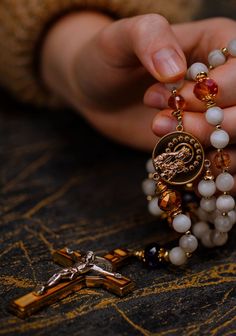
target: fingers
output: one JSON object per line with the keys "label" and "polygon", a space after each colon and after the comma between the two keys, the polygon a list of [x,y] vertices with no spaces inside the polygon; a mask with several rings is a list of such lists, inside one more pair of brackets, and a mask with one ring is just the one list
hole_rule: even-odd
{"label": "fingers", "polygon": [[[200,61],[208,65],[208,55],[212,50],[224,47],[233,39],[235,39],[236,21],[223,18],[218,18],[171,26],[177,38],[180,45],[187,57],[189,64]],[[236,58],[229,57],[229,58],[225,64],[210,71],[209,76],[210,77],[215,80],[219,88],[219,92],[216,99],[217,104],[222,107],[227,107],[236,105],[235,73],[236,73]],[[145,95],[145,103],[149,106],[160,108],[168,107],[166,102],[170,94],[168,92],[164,87],[159,84],[157,84],[148,89]],[[204,104],[197,99],[195,97],[193,93],[194,82],[186,82],[181,92],[187,103],[186,109],[190,111],[199,111],[204,110]],[[187,35],[185,31],[189,32]],[[217,34],[217,40],[215,37]]]}
{"label": "fingers", "polygon": [[[183,120],[185,131],[191,133],[197,137],[204,146],[210,146],[210,135],[214,129],[214,127],[209,125],[205,119],[205,115],[200,112],[184,112]],[[174,131],[177,124],[176,118],[172,116],[170,110],[163,110],[157,114],[153,121],[152,125],[152,129],[154,133],[158,136],[162,136],[169,132]],[[231,143],[236,143],[236,134],[235,130],[236,120],[236,107],[231,107],[224,110],[224,120],[222,124],[222,128],[229,134]]]}
{"label": "fingers", "polygon": [[134,66],[134,59],[142,64],[152,76],[161,82],[171,82],[183,77],[186,71],[186,62],[185,57],[169,24],[162,16],[155,14],[149,14],[128,19],[120,20],[104,30],[102,38],[102,43],[105,47],[108,43],[109,47],[109,63],[116,67]]}
{"label": "fingers", "polygon": [[[86,112],[86,118],[89,123],[96,129],[101,133],[107,137],[121,144],[134,148],[145,151],[151,152],[157,140],[150,127],[153,119],[156,113],[153,109],[146,107],[140,102],[140,104],[135,104],[132,106],[128,106],[124,108],[116,113],[108,113],[102,110],[97,110],[88,109]],[[80,111],[80,103],[76,99],[73,101],[73,105],[76,110]]]}
{"label": "fingers", "polygon": [[[224,65],[210,71],[209,77],[215,80],[218,85],[219,90],[218,94],[216,98],[216,104],[221,107],[225,108],[231,106],[236,105],[236,89],[235,85],[236,75],[236,58],[231,58]],[[160,83],[156,83],[147,90],[144,97],[144,102],[146,105],[160,109],[166,108],[168,103],[168,99],[170,96],[170,92],[166,89],[164,85]],[[186,110],[193,111],[205,111],[205,103],[202,102],[195,97],[193,91],[195,83],[189,81],[185,81],[184,85],[180,92],[181,95],[185,98],[186,104]]]}
{"label": "fingers", "polygon": [[181,24],[173,25],[172,28],[181,47],[188,59],[190,64],[197,61],[197,60],[204,63],[208,63],[208,53],[215,49],[220,49],[227,46],[230,41],[236,37],[235,33],[236,29],[236,21],[228,18],[211,18],[193,22]]}

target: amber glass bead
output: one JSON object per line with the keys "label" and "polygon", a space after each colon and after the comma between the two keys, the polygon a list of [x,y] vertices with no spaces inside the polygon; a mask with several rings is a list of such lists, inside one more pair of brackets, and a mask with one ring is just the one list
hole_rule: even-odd
{"label": "amber glass bead", "polygon": [[221,169],[228,169],[230,167],[231,161],[230,156],[227,152],[221,151],[216,154],[214,159],[214,163],[216,167],[216,168]]}
{"label": "amber glass bead", "polygon": [[194,89],[194,93],[197,99],[201,100],[202,101],[208,101],[212,99],[217,95],[218,91],[218,86],[216,82],[212,79],[208,78],[204,78],[195,84]]}
{"label": "amber glass bead", "polygon": [[160,196],[158,200],[158,204],[161,210],[162,209],[164,211],[171,211],[180,207],[181,203],[181,196],[179,192],[169,189],[165,190]]}
{"label": "amber glass bead", "polygon": [[185,100],[184,99],[181,95],[171,95],[168,101],[168,104],[171,109],[176,110],[183,110],[185,108],[186,104]]}

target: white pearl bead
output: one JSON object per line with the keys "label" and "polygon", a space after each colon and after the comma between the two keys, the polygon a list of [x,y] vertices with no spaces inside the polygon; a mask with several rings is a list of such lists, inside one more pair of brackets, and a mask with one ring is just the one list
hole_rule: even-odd
{"label": "white pearl bead", "polygon": [[146,165],[146,169],[148,173],[154,173],[155,172],[155,168],[154,168],[152,159],[151,158],[147,161]]}
{"label": "white pearl bead", "polygon": [[215,126],[221,124],[224,118],[224,111],[219,107],[216,106],[208,108],[205,114],[206,119],[209,124]]}
{"label": "white pearl bead", "polygon": [[227,132],[223,130],[214,130],[210,137],[210,141],[213,147],[218,148],[216,149],[221,149],[227,146],[229,142],[229,136]]}
{"label": "white pearl bead", "polygon": [[223,54],[221,50],[217,49],[212,51],[211,51],[208,56],[208,60],[209,64],[213,66],[214,67],[216,67],[222,65],[226,62],[226,58],[224,54]]}
{"label": "white pearl bead", "polygon": [[208,74],[209,71],[207,66],[205,64],[198,62],[197,63],[193,63],[190,67],[189,69],[189,73],[192,79],[195,80],[197,75],[202,72],[204,72]]}
{"label": "white pearl bead", "polygon": [[215,219],[215,227],[218,231],[223,232],[227,232],[231,230],[232,226],[232,224],[229,217],[228,216],[218,215]]}
{"label": "white pearl bead", "polygon": [[186,262],[187,258],[185,253],[184,250],[180,247],[173,247],[169,252],[169,259],[172,264],[178,266],[182,265]]}
{"label": "white pearl bead", "polygon": [[173,83],[166,83],[165,85],[166,89],[170,91],[170,92],[174,90],[179,90],[183,87],[184,83],[184,80],[180,80],[180,81]]}
{"label": "white pearl bead", "polygon": [[198,246],[198,242],[195,236],[190,234],[188,235],[184,235],[180,238],[179,243],[180,247],[186,252],[192,253],[192,252],[196,250]]}
{"label": "white pearl bead", "polygon": [[229,42],[231,43],[228,44],[228,48],[227,46],[229,52],[231,56],[236,57],[236,39],[235,39]]}
{"label": "white pearl bead", "polygon": [[159,208],[158,203],[158,198],[157,197],[153,198],[150,202],[149,200],[148,206],[148,209],[151,215],[152,214],[154,216],[159,216],[161,215],[163,211]]}
{"label": "white pearl bead", "polygon": [[214,245],[218,246],[222,246],[223,245],[227,242],[228,238],[228,233],[226,232],[220,232],[216,230],[215,229],[212,233],[211,237],[212,241],[214,244]]}
{"label": "white pearl bead", "polygon": [[184,233],[190,229],[191,225],[191,221],[189,217],[183,214],[180,214],[176,216],[175,217],[172,224],[175,231],[180,233]]}
{"label": "white pearl bead", "polygon": [[216,201],[216,205],[217,209],[221,211],[222,212],[226,212],[226,213],[234,209],[235,205],[235,201],[233,197],[230,195],[222,195],[218,197]]}
{"label": "white pearl bead", "polygon": [[236,222],[236,214],[235,210],[232,210],[227,213],[229,214],[227,214],[230,220],[230,221],[232,224],[233,226]]}
{"label": "white pearl bead", "polygon": [[216,185],[217,189],[223,192],[225,192],[229,191],[233,188],[234,184],[234,179],[232,175],[226,172],[222,172],[224,173],[219,174],[216,179]]}
{"label": "white pearl bead", "polygon": [[212,241],[211,236],[212,232],[210,229],[209,231],[205,233],[206,234],[202,236],[201,241],[201,242],[205,247],[212,248],[215,246],[213,242]]}
{"label": "white pearl bead", "polygon": [[216,190],[216,186],[214,181],[210,180],[201,180],[198,185],[198,190],[200,194],[204,197],[209,197],[213,196]]}
{"label": "white pearl bead", "polygon": [[202,221],[201,221],[199,222],[198,222],[194,225],[192,230],[194,235],[198,238],[201,239],[206,233],[207,232],[209,231],[209,226],[206,222]]}
{"label": "white pearl bead", "polygon": [[190,72],[190,68],[188,68],[186,74],[186,79],[188,80],[192,80],[192,78]]}
{"label": "white pearl bead", "polygon": [[150,179],[145,179],[142,183],[142,189],[144,193],[144,194],[148,196],[148,195],[153,196],[155,195],[155,192],[156,186],[154,181]]}
{"label": "white pearl bead", "polygon": [[212,198],[202,198],[200,202],[200,205],[203,210],[207,212],[211,212],[215,210],[216,208],[216,198],[214,197],[210,197]]}

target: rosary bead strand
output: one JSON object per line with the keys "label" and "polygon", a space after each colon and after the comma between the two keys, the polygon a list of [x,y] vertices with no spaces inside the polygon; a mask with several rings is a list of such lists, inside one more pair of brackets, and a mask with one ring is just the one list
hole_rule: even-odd
{"label": "rosary bead strand", "polygon": [[[219,213],[215,216],[214,221],[215,229],[212,233],[211,238],[213,244],[218,246],[221,245],[227,241],[228,236],[227,232],[230,231],[233,225],[233,221],[229,218],[228,213],[235,208],[235,200],[227,193],[234,187],[234,181],[233,176],[228,173],[230,157],[222,151],[229,144],[229,134],[222,129],[221,124],[224,118],[224,112],[220,107],[216,106],[215,99],[218,92],[218,85],[208,78],[206,73],[199,73],[197,74],[190,70],[190,74],[193,74],[192,79],[196,80],[197,82],[194,89],[195,96],[202,101],[206,102],[207,106],[209,106],[205,114],[206,120],[210,125],[215,126],[215,131],[211,134],[210,139],[211,145],[217,149],[217,153],[215,159],[217,162],[217,168],[222,168],[222,173],[216,178],[215,187],[220,191],[224,193],[216,199],[210,198],[213,195],[208,195],[204,193],[203,186],[205,182],[202,180],[198,186],[198,190],[203,197],[200,204],[203,210],[211,212],[214,211],[214,203],[215,201],[215,206]],[[236,40],[232,40],[229,44],[227,48],[212,51],[208,56],[208,60],[212,69],[225,63],[228,55],[234,56],[234,47],[236,44]],[[203,91],[205,95],[198,94],[201,89],[200,85],[202,82],[205,86],[202,91]],[[191,68],[196,69],[199,65],[193,64]],[[208,190],[210,193],[210,185],[208,181]],[[212,186],[213,189],[213,182],[211,182]],[[222,165],[218,162],[221,161]]]}
{"label": "rosary bead strand", "polygon": [[[208,54],[209,69],[205,64],[198,62],[193,64],[187,71],[187,78],[196,81],[193,92],[197,99],[205,102],[206,106],[205,119],[210,125],[216,127],[210,136],[210,143],[217,150],[213,161],[216,168],[222,171],[215,179],[210,169],[211,163],[209,160],[205,160],[205,174],[198,184],[198,190],[201,196],[200,205],[194,216],[195,223],[192,228],[192,221],[189,216],[189,213],[185,214],[182,211],[182,204],[180,192],[171,189],[168,185],[172,184],[172,172],[167,170],[161,171],[159,162],[170,162],[173,154],[172,148],[176,146],[177,140],[173,139],[165,150],[165,153],[161,152],[157,157],[160,161],[155,162],[155,156],[148,161],[146,166],[148,173],[148,180],[144,181],[143,188],[149,202],[148,207],[150,213],[156,216],[163,216],[166,212],[168,221],[176,232],[183,234],[179,240],[179,245],[169,250],[165,250],[165,261],[168,261],[177,266],[183,265],[191,254],[198,248],[198,238],[205,247],[211,247],[224,245],[228,238],[228,233],[236,222],[235,200],[229,193],[232,189],[234,185],[234,178],[228,171],[230,164],[230,156],[224,149],[228,145],[230,140],[227,132],[223,130],[221,125],[224,119],[224,113],[223,109],[216,105],[216,97],[218,93],[218,85],[213,79],[209,78],[209,70],[221,65],[225,64],[229,56],[236,57],[236,39],[234,39],[224,48],[214,50]],[[176,91],[181,89],[183,85],[183,81],[175,83],[165,84],[166,88],[172,92],[168,102],[169,107],[173,109],[172,115],[176,117],[178,122],[176,129],[177,132],[184,135],[182,121],[185,104],[185,99]],[[161,249],[156,246],[155,255],[158,255],[159,261],[163,261],[161,255]],[[218,189],[222,194],[216,198],[215,194]],[[181,140],[187,141],[188,137],[180,136]],[[190,145],[199,146],[192,139]],[[187,175],[190,169],[183,168]],[[157,185],[152,181],[154,185],[149,181],[153,178]],[[175,149],[176,157],[179,152]],[[199,164],[196,160],[195,168]],[[214,229],[211,229],[210,225],[214,225]],[[155,155],[159,153],[154,149]],[[200,148],[197,153],[201,154]],[[186,155],[183,159],[184,164],[186,157]],[[196,222],[196,215],[199,217]],[[179,169],[180,173],[184,170]],[[194,170],[193,164],[191,169]]]}

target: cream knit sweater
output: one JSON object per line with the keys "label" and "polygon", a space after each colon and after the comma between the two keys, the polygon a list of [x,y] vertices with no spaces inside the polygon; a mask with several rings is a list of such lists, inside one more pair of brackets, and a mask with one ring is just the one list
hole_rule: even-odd
{"label": "cream knit sweater", "polygon": [[63,15],[69,12],[82,9],[93,9],[105,12],[117,18],[132,16],[147,13],[158,13],[165,16],[171,22],[181,22],[190,20],[198,10],[201,4],[201,0],[0,0],[0,84],[11,91],[14,95],[24,101],[41,105],[44,104],[51,105],[53,100],[49,93],[45,92],[36,72],[35,60],[36,53],[40,53],[39,46],[50,24]]}

